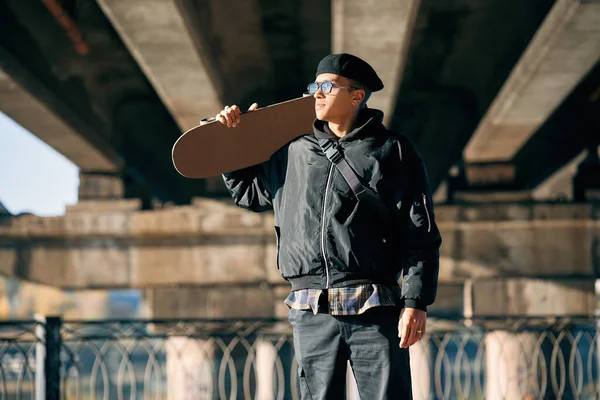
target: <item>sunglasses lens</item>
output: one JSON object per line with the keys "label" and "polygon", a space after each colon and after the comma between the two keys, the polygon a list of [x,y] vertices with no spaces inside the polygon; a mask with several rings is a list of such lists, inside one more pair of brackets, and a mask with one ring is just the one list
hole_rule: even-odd
{"label": "sunglasses lens", "polygon": [[324,94],[328,94],[331,92],[333,85],[331,82],[327,81],[321,84],[321,89]]}
{"label": "sunglasses lens", "polygon": [[319,87],[317,83],[312,83],[308,85],[307,89],[309,94],[314,95],[317,91]]}

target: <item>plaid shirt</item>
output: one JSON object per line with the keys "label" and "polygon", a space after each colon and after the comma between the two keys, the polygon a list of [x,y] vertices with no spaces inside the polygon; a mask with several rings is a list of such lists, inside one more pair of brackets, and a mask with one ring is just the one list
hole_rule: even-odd
{"label": "plaid shirt", "polygon": [[286,298],[285,303],[289,308],[304,310],[312,310],[315,315],[319,312],[319,300],[321,295],[325,294],[328,296],[327,303],[329,306],[329,310],[320,310],[323,312],[327,312],[332,315],[354,315],[361,314],[370,308],[378,306],[401,306],[403,303],[401,295],[401,288],[398,286],[389,286],[377,284],[364,284],[353,286],[336,288],[332,288],[327,290],[319,289],[305,289],[294,291]]}

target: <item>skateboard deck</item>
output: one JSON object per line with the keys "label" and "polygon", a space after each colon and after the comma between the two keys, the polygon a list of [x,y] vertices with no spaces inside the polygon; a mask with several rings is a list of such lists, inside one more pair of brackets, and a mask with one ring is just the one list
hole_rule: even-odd
{"label": "skateboard deck", "polygon": [[172,158],[175,169],[182,175],[189,178],[205,178],[215,176],[261,163],[267,160],[279,149],[292,140],[302,135],[312,133],[312,125],[315,118],[314,97],[310,96],[302,97],[244,113],[240,117],[240,123],[234,128],[230,128],[215,120],[195,127],[183,133],[173,146],[172,153]]}

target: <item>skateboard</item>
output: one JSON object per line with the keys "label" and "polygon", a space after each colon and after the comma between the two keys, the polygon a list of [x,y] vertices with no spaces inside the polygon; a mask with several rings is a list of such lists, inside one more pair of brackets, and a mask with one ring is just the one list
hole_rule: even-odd
{"label": "skateboard", "polygon": [[312,133],[312,125],[315,118],[314,97],[310,96],[303,97],[242,113],[240,117],[240,123],[234,128],[229,128],[212,118],[202,120],[199,125],[183,133],[175,143],[172,150],[172,158],[175,169],[182,175],[189,178],[206,178],[237,170],[267,161],[276,151],[292,140],[302,135]]}

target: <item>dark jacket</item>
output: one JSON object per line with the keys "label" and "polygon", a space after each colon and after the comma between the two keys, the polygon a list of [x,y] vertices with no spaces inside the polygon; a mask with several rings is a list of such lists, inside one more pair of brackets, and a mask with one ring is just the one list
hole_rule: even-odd
{"label": "dark jacket", "polygon": [[424,164],[417,150],[407,138],[387,130],[382,124],[383,112],[365,108],[359,115],[357,128],[337,141],[340,149],[354,170],[362,179],[362,184],[375,190],[389,212],[389,217],[379,217],[370,204],[357,200],[340,172],[325,156],[318,142],[318,138],[335,138],[324,121],[314,120],[314,135],[305,135],[291,142],[278,151],[265,163],[223,175],[236,205],[256,212],[274,210],[277,245],[277,263],[283,277],[292,284],[292,289],[341,287],[361,283],[376,283],[396,285],[400,272],[404,275],[402,289],[405,306],[423,309],[435,300],[439,265],[439,249],[441,237],[435,222],[430,189]]}

